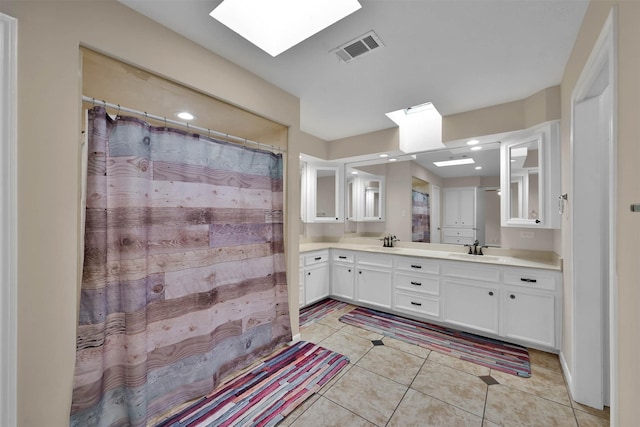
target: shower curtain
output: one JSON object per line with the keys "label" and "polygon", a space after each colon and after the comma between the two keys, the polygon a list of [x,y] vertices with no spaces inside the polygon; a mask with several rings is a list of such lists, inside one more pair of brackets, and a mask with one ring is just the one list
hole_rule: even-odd
{"label": "shower curtain", "polygon": [[166,127],[154,127],[131,116],[111,120],[102,106],[89,110],[85,245],[71,417],[71,426],[143,426],[171,408],[212,391],[220,380],[291,340],[283,241],[283,202],[282,155],[251,149]]}
{"label": "shower curtain", "polygon": [[430,243],[430,223],[429,200],[429,194],[412,189],[412,242],[423,242]]}

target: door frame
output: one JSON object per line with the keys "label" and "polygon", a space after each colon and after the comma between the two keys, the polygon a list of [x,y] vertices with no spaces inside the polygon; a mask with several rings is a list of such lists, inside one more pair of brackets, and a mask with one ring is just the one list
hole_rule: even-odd
{"label": "door frame", "polygon": [[0,88],[0,297],[0,426],[17,426],[17,267],[17,60],[17,19],[0,13]]}
{"label": "door frame", "polygon": [[[608,195],[608,223],[600,230],[608,232],[609,255],[608,260],[608,287],[603,287],[603,292],[608,292],[608,331],[603,329],[602,347],[606,349],[605,342],[608,333],[609,354],[603,354],[603,360],[609,360],[609,388],[604,381],[602,393],[610,392],[608,402],[611,408],[611,425],[617,425],[617,380],[618,376],[617,355],[618,350],[616,248],[616,229],[615,225],[617,197],[616,193],[617,127],[617,60],[616,7],[610,12],[572,93],[571,106],[570,164],[571,168],[570,195],[575,196],[575,171],[580,165],[574,164],[574,138],[576,129],[575,108],[577,104],[587,99],[591,90],[604,67],[608,67],[608,80],[606,84],[611,93],[608,100],[609,141],[607,148],[608,180],[606,191]],[[604,308],[593,301],[587,308],[583,306],[584,288],[575,283],[575,275],[572,271],[572,320],[573,340],[570,344],[572,348],[572,371],[567,377],[571,393],[574,397],[580,379],[593,374],[592,372],[576,372],[577,358],[590,356],[576,351],[576,341],[584,339],[577,333],[577,327],[586,322],[587,317]],[[582,231],[575,228],[574,216],[580,214],[572,209],[571,216],[570,238],[572,249],[572,258],[575,256],[574,236]],[[575,307],[580,300],[581,310],[577,314]],[[572,259],[571,268],[575,268],[575,263]]]}

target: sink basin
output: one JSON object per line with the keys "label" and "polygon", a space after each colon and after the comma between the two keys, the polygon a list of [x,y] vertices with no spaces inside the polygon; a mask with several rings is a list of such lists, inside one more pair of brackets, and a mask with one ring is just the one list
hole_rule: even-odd
{"label": "sink basin", "polygon": [[397,247],[392,247],[374,246],[370,246],[365,249],[380,251],[385,252],[399,252],[403,250],[403,248]]}
{"label": "sink basin", "polygon": [[502,257],[490,255],[477,255],[462,253],[449,253],[448,258],[464,260],[469,261],[483,262],[500,263],[507,263],[509,259]]}

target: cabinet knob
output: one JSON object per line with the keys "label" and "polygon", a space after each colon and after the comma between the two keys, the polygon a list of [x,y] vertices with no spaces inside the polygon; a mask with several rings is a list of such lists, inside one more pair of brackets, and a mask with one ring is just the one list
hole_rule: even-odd
{"label": "cabinet knob", "polygon": [[349,269],[348,268],[348,272],[351,272],[353,270]]}
{"label": "cabinet knob", "polygon": [[514,294],[511,294],[510,297],[511,299],[515,299],[516,298]]}
{"label": "cabinet knob", "polygon": [[311,272],[306,273],[310,276],[311,274]]}
{"label": "cabinet knob", "polygon": [[359,274],[362,274],[362,271],[359,271]]}
{"label": "cabinet knob", "polygon": [[494,292],[493,291],[489,291],[488,295],[489,294],[491,296],[495,295],[494,294]]}

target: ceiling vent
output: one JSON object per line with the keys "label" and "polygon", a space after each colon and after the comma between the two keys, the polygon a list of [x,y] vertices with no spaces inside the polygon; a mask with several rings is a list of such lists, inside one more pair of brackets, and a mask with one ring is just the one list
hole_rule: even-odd
{"label": "ceiling vent", "polygon": [[336,54],[339,59],[344,62],[349,62],[383,46],[383,45],[380,39],[373,31],[367,33],[329,52]]}

